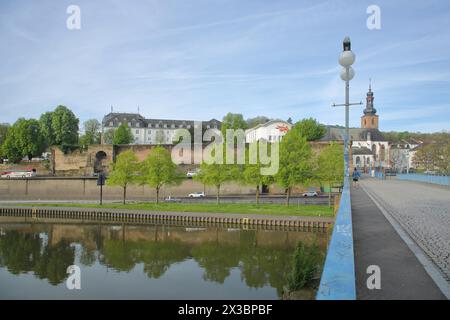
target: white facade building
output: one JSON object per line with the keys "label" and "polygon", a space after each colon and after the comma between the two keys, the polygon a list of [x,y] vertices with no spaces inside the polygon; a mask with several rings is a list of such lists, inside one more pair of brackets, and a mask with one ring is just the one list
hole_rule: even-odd
{"label": "white facade building", "polygon": [[246,143],[251,143],[256,141],[263,140],[270,142],[276,142],[281,141],[282,137],[292,128],[291,124],[285,121],[279,120],[272,120],[262,124],[258,125],[245,131]]}
{"label": "white facade building", "polygon": [[[130,128],[134,138],[134,144],[147,144],[151,145],[162,144],[173,144],[173,139],[177,130],[181,129],[185,129],[191,132],[195,129],[198,129],[199,122],[195,122],[190,120],[174,120],[152,119],[146,119],[139,114],[131,113],[110,113],[103,118],[102,125],[102,137],[109,130],[116,130],[121,125],[125,123]],[[220,130],[221,122],[215,119],[210,120],[205,122],[201,122],[202,130],[203,131],[207,129]]]}
{"label": "white facade building", "polygon": [[392,167],[401,172],[409,172],[409,169],[414,168],[413,161],[414,156],[417,151],[418,147],[420,147],[423,142],[412,139],[408,141],[407,140],[403,140],[397,143],[393,143],[390,148],[390,156]]}

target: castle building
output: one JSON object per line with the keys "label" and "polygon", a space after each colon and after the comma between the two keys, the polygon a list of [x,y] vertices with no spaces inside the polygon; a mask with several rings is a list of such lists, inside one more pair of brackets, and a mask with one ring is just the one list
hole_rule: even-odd
{"label": "castle building", "polygon": [[[115,113],[111,112],[104,117],[102,123],[102,144],[107,144],[104,140],[105,133],[110,130],[116,130],[120,125],[125,124],[130,128],[135,140],[132,144],[145,144],[150,145],[167,144],[171,144],[177,130],[184,129],[191,131],[198,128],[195,126],[199,126],[199,122],[188,120],[175,120],[153,119],[147,119],[138,113]],[[207,121],[201,122],[202,131],[209,129],[216,130],[220,130],[221,126],[221,121],[214,119]]]}

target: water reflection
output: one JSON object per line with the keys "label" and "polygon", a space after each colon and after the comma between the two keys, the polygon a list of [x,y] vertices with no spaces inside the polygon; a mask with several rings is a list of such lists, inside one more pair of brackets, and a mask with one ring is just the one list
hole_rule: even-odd
{"label": "water reflection", "polygon": [[[196,296],[184,296],[179,292],[167,293],[164,298],[207,298],[207,283],[221,285],[224,292],[216,298],[234,297],[240,289],[245,298],[281,298],[292,264],[292,256],[297,242],[311,243],[315,238],[321,251],[325,251],[328,235],[321,233],[230,229],[172,227],[157,225],[135,226],[48,224],[4,224],[0,225],[0,272],[3,267],[12,275],[31,274],[36,278],[45,280],[53,287],[59,286],[58,290],[63,290],[67,266],[77,263],[81,268],[95,274],[94,279],[100,279],[100,275],[112,269],[118,274],[129,274],[131,284],[132,275],[144,272],[149,282],[139,281],[139,291],[145,290],[146,295],[140,298],[160,298],[157,290],[150,283],[158,279],[162,285],[182,287],[185,280],[187,286],[198,270],[202,272],[201,279],[197,280]],[[96,286],[96,296],[87,295],[91,288],[84,286],[85,291],[78,298],[110,298],[107,288],[101,290],[103,283],[99,280],[91,280],[90,286]],[[184,277],[173,280],[176,275],[166,275],[171,270],[181,269]],[[262,294],[253,296],[249,293],[258,291]],[[237,292],[229,292],[231,286]],[[133,294],[124,298],[138,296]],[[237,271],[239,276],[233,276]]]}

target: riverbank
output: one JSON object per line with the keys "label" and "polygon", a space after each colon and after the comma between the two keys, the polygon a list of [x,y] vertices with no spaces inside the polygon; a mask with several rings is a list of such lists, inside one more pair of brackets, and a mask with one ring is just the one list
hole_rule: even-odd
{"label": "riverbank", "polygon": [[268,227],[295,228],[325,230],[329,228],[334,222],[334,217],[328,216],[314,216],[298,215],[282,215],[280,212],[268,211],[274,214],[264,214],[260,212],[255,214],[245,213],[190,212],[186,211],[180,212],[169,211],[168,208],[181,208],[173,205],[164,205],[164,211],[153,211],[142,209],[129,209],[129,206],[117,205],[119,208],[110,208],[97,206],[91,207],[82,206],[76,207],[59,206],[37,205],[28,204],[19,206],[15,205],[0,205],[0,217],[7,218],[21,218],[30,219],[35,222],[48,219],[62,220],[67,219],[82,221],[123,223],[131,223],[183,225],[226,225],[240,227],[252,227],[250,226]]}
{"label": "riverbank", "polygon": [[274,204],[259,204],[261,205],[240,203],[238,204],[219,204],[221,205],[206,203],[162,203],[158,204],[154,203],[138,203],[118,204],[108,203],[101,206],[98,204],[64,203],[26,203],[17,205],[23,207],[41,207],[64,208],[77,208],[100,209],[115,209],[139,211],[164,212],[191,212],[219,214],[225,213],[238,214],[266,215],[273,216],[294,216],[317,217],[333,217],[333,208],[322,205],[293,205],[289,206]]}

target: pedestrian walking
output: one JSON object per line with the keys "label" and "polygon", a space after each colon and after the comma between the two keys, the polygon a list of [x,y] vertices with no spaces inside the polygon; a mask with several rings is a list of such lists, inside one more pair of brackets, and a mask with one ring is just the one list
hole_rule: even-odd
{"label": "pedestrian walking", "polygon": [[354,187],[357,187],[357,183],[359,179],[360,175],[360,174],[357,169],[358,168],[354,168],[354,170],[352,174],[353,183]]}

